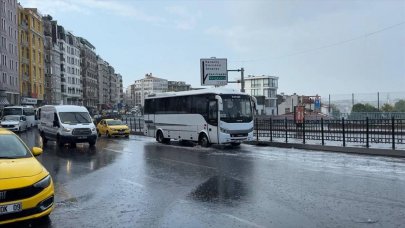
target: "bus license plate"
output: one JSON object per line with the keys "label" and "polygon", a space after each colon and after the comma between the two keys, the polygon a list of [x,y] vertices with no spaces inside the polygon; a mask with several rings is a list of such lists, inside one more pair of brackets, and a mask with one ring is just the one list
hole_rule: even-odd
{"label": "bus license plate", "polygon": [[22,210],[22,206],[21,202],[19,203],[4,205],[0,205],[0,215],[12,213],[18,212]]}

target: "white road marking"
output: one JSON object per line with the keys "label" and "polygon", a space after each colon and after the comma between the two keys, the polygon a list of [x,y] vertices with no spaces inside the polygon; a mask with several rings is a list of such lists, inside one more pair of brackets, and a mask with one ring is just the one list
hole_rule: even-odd
{"label": "white road marking", "polygon": [[265,227],[257,224],[244,219],[234,216],[230,214],[224,213],[221,214],[227,217],[238,221],[247,225],[254,227],[260,228],[264,228]]}
{"label": "white road marking", "polygon": [[127,179],[122,179],[124,178],[120,179],[122,181],[127,183],[141,188],[145,188],[145,186],[141,184],[131,181]]}

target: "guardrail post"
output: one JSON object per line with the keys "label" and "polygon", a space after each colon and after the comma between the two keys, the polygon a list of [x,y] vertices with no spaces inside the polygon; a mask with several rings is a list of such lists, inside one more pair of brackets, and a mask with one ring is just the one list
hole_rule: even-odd
{"label": "guardrail post", "polygon": [[392,149],[395,150],[395,117],[392,117],[391,121],[392,125]]}
{"label": "guardrail post", "polygon": [[258,118],[256,118],[256,137],[257,143],[259,140],[259,133],[258,122]]}
{"label": "guardrail post", "polygon": [[129,125],[132,132],[132,121],[131,120],[133,119],[129,118],[129,120],[130,124]]}
{"label": "guardrail post", "polygon": [[272,119],[270,116],[270,142],[274,141],[272,139]]}
{"label": "guardrail post", "polygon": [[305,118],[304,116],[302,125],[303,137],[303,144],[306,144],[305,137]]}
{"label": "guardrail post", "polygon": [[369,119],[370,118],[366,117],[366,147],[369,148]]}
{"label": "guardrail post", "polygon": [[321,136],[322,144],[324,147],[324,125],[323,118],[321,118]]}
{"label": "guardrail post", "polygon": [[347,146],[346,145],[346,143],[345,139],[346,141],[345,136],[345,121],[343,116],[342,121],[342,129],[343,143],[343,147]]}
{"label": "guardrail post", "polygon": [[285,117],[285,142],[288,143],[288,130],[287,127],[288,129],[287,122],[287,117]]}
{"label": "guardrail post", "polygon": [[139,126],[138,124],[139,127],[139,132],[142,132],[141,124],[141,120],[139,117],[138,122]]}
{"label": "guardrail post", "polygon": [[137,132],[136,121],[135,117],[134,120],[134,132]]}

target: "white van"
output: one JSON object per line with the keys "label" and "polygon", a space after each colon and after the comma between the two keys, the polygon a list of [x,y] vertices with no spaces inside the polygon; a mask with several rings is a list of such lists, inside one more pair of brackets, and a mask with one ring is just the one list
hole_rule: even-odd
{"label": "white van", "polygon": [[95,145],[97,138],[97,132],[94,124],[87,109],[83,106],[65,105],[46,105],[37,109],[38,117],[38,128],[44,144],[49,140],[55,140],[60,147],[69,142],[74,147],[76,143],[87,142],[92,146]]}

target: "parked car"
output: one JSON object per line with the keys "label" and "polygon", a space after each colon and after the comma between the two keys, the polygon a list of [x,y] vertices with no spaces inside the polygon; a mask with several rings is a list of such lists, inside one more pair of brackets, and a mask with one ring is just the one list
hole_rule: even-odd
{"label": "parked car", "polygon": [[6,115],[8,116],[4,116],[1,121],[1,127],[12,131],[19,132],[27,130],[28,127],[27,120],[26,116],[22,115]]}
{"label": "parked car", "polygon": [[97,128],[98,136],[105,135],[109,137],[116,136],[122,136],[129,137],[130,131],[129,127],[120,120],[118,119],[103,119],[98,123]]}
{"label": "parked car", "polygon": [[42,152],[42,148],[34,147],[30,150],[20,138],[12,132],[6,129],[0,129],[0,219],[0,225],[47,216],[51,213],[54,207],[54,187],[52,179],[49,173],[34,156],[39,156]]}

